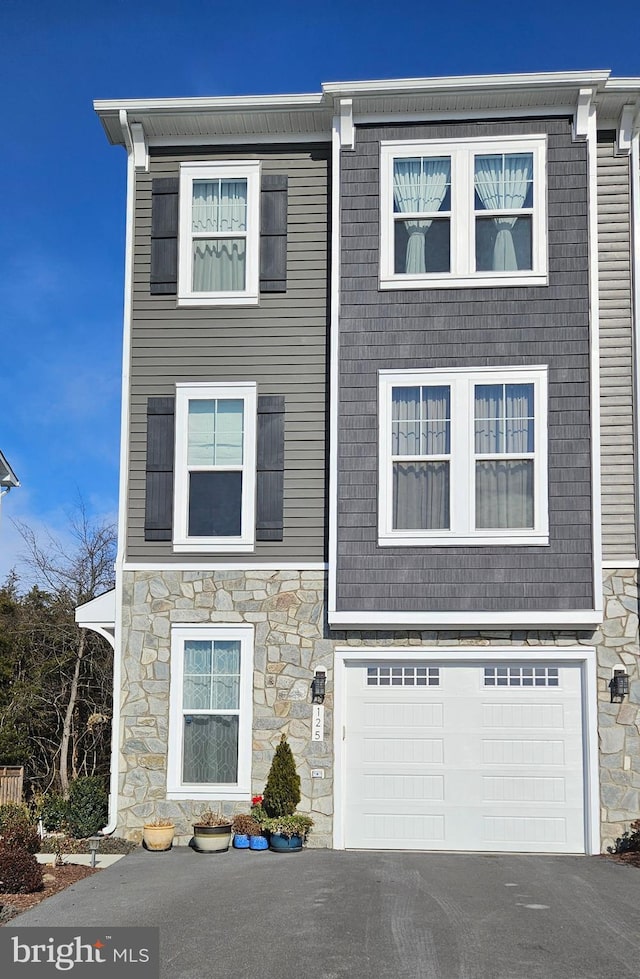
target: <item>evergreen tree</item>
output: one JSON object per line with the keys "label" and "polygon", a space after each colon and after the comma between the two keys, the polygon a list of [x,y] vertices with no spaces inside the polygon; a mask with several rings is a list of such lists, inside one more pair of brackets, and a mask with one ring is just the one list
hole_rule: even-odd
{"label": "evergreen tree", "polygon": [[295,761],[285,735],[283,734],[274,755],[264,791],[263,807],[269,817],[279,817],[293,814],[300,800],[300,779],[296,769]]}

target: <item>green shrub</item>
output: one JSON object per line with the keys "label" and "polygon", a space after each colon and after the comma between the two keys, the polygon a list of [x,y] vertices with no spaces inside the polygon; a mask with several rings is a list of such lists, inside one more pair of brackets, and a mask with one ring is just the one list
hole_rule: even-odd
{"label": "green shrub", "polygon": [[32,818],[27,805],[9,803],[0,807],[0,836],[3,844],[8,847],[22,848],[33,854],[40,850],[40,836],[36,825],[32,822]]}
{"label": "green shrub", "polygon": [[41,889],[43,885],[43,871],[41,866],[34,855],[22,847],[10,847],[3,844],[0,848],[0,892],[13,894],[24,893],[31,893]]}
{"label": "green shrub", "polygon": [[101,778],[97,776],[87,776],[78,778],[71,783],[67,805],[67,823],[70,834],[76,838],[85,838],[94,834],[106,825],[108,818],[108,796]]}
{"label": "green shrub", "polygon": [[624,832],[622,836],[616,839],[613,847],[607,847],[608,852],[614,854],[620,854],[630,852],[640,852],[640,820],[636,820],[630,824],[630,830]]}
{"label": "green shrub", "polygon": [[63,830],[66,826],[68,814],[68,802],[60,795],[56,793],[49,793],[43,797],[39,807],[40,813],[44,828],[48,832],[57,832]]}
{"label": "green shrub", "polygon": [[266,783],[262,805],[269,818],[292,815],[300,801],[300,779],[296,769],[295,761],[285,735],[283,734],[274,755]]}

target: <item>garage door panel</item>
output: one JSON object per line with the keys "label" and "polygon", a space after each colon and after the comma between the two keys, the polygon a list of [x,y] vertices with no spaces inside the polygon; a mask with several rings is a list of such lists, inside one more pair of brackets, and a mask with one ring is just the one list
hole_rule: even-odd
{"label": "garage door panel", "polygon": [[564,777],[533,777],[493,775],[482,777],[482,801],[507,803],[511,802],[526,803],[566,803],[566,785]]}
{"label": "garage door panel", "polygon": [[[391,678],[389,685],[370,683],[370,668],[354,667],[348,670],[348,701],[346,719],[345,842],[348,847],[543,852],[584,852],[583,769],[581,674],[579,666],[543,668],[513,666],[501,672],[478,665],[448,663],[431,670],[432,685],[420,688],[404,681],[417,676],[416,667],[380,666],[375,677]],[[393,676],[403,681],[391,687]],[[487,675],[495,685],[486,687]]]}
{"label": "garage door panel", "polygon": [[391,799],[405,802],[444,801],[444,775],[379,774],[365,775],[362,779],[362,801],[368,803]]}
{"label": "garage door panel", "polygon": [[363,738],[363,748],[362,759],[365,764],[421,764],[425,765],[442,764],[444,757],[443,739],[416,738],[396,736],[387,738],[377,738],[367,737]]}
{"label": "garage door panel", "polygon": [[444,708],[442,703],[411,703],[375,702],[367,701],[363,704],[362,717],[363,727],[376,729],[385,728],[393,729],[404,728],[411,728],[421,730],[427,728],[442,727],[443,722]]}

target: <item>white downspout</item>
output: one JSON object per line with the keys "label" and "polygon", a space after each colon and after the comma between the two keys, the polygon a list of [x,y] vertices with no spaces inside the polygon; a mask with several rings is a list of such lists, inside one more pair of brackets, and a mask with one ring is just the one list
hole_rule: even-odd
{"label": "white downspout", "polygon": [[130,366],[133,272],[133,252],[135,205],[135,171],[134,146],[125,110],[120,111],[120,120],[127,151],[127,177],[123,340],[121,411],[121,429],[118,528],[118,546],[115,568],[115,609],[114,642],[113,693],[111,751],[111,769],[109,803],[109,821],[102,831],[105,835],[113,833],[117,827],[119,782],[119,763],[122,684],[122,634],[123,568],[126,550],[128,483],[129,464]]}
{"label": "white downspout", "polygon": [[640,131],[636,126],[632,135],[630,157],[631,213],[631,269],[632,283],[633,379],[635,472],[636,544],[636,557],[640,557]]}

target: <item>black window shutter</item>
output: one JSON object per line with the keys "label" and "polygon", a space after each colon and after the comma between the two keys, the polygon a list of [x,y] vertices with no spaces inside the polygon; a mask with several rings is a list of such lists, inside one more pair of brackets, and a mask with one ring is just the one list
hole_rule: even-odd
{"label": "black window shutter", "polygon": [[263,174],[261,185],[260,292],[286,292],[287,280],[287,217],[288,177],[284,175]]}
{"label": "black window shutter", "polygon": [[152,214],[150,294],[162,294],[173,295],[177,294],[178,238],[178,208],[179,178],[157,178],[152,181]]}
{"label": "black window shutter", "polygon": [[281,396],[260,396],[258,400],[257,427],[257,500],[256,539],[263,541],[283,541],[284,452],[284,429],[285,399]]}
{"label": "black window shutter", "polygon": [[172,541],[173,497],[174,442],[174,429],[175,397],[153,397],[148,399],[147,408],[147,447],[146,470],[145,519],[145,541]]}

